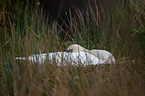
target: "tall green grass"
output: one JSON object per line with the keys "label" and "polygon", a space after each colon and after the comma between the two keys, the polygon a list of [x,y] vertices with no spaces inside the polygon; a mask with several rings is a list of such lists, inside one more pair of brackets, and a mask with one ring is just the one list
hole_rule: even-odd
{"label": "tall green grass", "polygon": [[[86,96],[102,96],[106,95],[113,96],[129,96],[127,95],[136,96],[144,96],[145,84],[144,80],[145,76],[145,57],[144,44],[145,37],[144,33],[145,28],[144,17],[144,2],[140,5],[131,1],[126,4],[123,2],[121,2],[114,13],[115,14],[109,14],[103,13],[103,8],[99,11],[96,4],[95,11],[90,5],[85,13],[80,12],[80,10],[76,9],[76,17],[71,17],[71,9],[69,13],[70,15],[70,25],[66,25],[66,30],[59,25],[54,21],[51,25],[48,19],[44,15],[43,11],[38,8],[37,4],[33,4],[36,6],[29,6],[27,5],[24,7],[22,2],[17,1],[14,5],[13,2],[7,1],[0,2],[1,6],[0,13],[0,32],[1,30],[0,37],[0,77],[0,95],[5,96],[22,95],[39,96],[43,95],[45,96],[49,95],[64,96],[64,95],[69,96],[79,95]],[[26,61],[16,61],[14,57],[21,56],[28,56],[35,53],[43,53],[52,52],[65,51],[69,45],[73,44],[76,43],[82,46],[89,49],[104,49],[110,51],[114,56],[116,60],[116,64],[106,65],[92,66],[82,67],[66,66],[58,67],[57,64],[49,64],[49,62],[45,62],[44,64],[40,65]],[[62,38],[61,35],[62,31],[66,34],[66,38]],[[135,63],[131,62],[135,59]]]}

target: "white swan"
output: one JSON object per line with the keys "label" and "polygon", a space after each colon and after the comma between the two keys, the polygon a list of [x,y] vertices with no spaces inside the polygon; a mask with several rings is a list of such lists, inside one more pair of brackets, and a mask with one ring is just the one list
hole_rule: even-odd
{"label": "white swan", "polygon": [[54,52],[52,53],[36,54],[32,54],[31,56],[27,57],[16,57],[16,59],[24,60],[28,60],[32,62],[33,63],[37,63],[41,64],[45,62],[46,60],[50,61],[50,63],[56,62],[56,63],[58,66],[70,64],[74,65],[83,64],[84,66],[89,65],[96,65],[98,62],[99,61],[97,57],[87,52],[77,52],[73,53],[61,52]]}
{"label": "white swan", "polygon": [[106,64],[115,63],[115,59],[113,55],[109,52],[105,50],[94,50],[96,49],[90,50],[86,49],[81,46],[77,44],[72,44],[74,45],[70,45],[67,50],[67,52],[73,52],[71,53],[80,52],[86,52],[91,54],[95,56],[99,59],[99,62],[96,64]]}

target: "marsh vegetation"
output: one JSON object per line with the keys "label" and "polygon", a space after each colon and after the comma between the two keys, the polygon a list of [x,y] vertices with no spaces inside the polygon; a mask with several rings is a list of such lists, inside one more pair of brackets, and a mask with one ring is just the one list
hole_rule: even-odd
{"label": "marsh vegetation", "polygon": [[[99,8],[95,5],[95,9],[89,6],[84,14],[79,9],[75,9],[76,15],[77,16],[71,17],[71,10],[69,10],[69,22],[63,22],[65,26],[65,29],[59,24],[55,21],[50,23],[49,19],[43,14],[45,14],[39,6],[37,6],[37,2],[34,2],[33,6],[29,6],[27,1],[25,8],[23,5],[24,3],[17,0],[4,0],[0,2],[0,96],[24,96],[28,95],[33,96],[89,96],[145,96],[145,28],[145,2],[142,0],[130,0],[122,1],[116,8],[113,13],[105,12],[103,11],[103,7]],[[75,67],[68,64],[68,66],[57,66],[57,64],[50,64],[48,61],[41,65],[27,61],[18,61],[14,58],[19,57],[28,56],[32,54],[46,53],[53,52],[66,51],[68,46],[75,43],[79,44],[88,49],[103,49],[108,51],[112,53],[115,58],[116,64],[93,66],[87,66],[85,67],[81,66]],[[62,33],[66,35],[62,36]]]}

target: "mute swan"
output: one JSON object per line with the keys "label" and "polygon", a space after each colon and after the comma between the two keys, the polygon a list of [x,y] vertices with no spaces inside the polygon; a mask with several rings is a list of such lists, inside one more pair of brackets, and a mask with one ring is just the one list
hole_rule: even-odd
{"label": "mute swan", "polygon": [[16,57],[16,59],[24,60],[28,60],[34,63],[36,62],[37,63],[41,64],[45,62],[46,60],[50,61],[50,63],[56,62],[56,63],[58,66],[65,65],[69,63],[73,65],[83,64],[85,66],[89,64],[90,65],[96,65],[98,62],[99,61],[98,58],[91,54],[86,52],[69,53],[65,52],[54,52],[52,53],[36,54],[32,54],[31,56],[27,57]]}
{"label": "mute swan", "polygon": [[72,44],[74,45],[70,45],[67,50],[67,52],[74,52],[72,53],[79,52],[86,52],[91,54],[95,56],[99,59],[99,62],[96,64],[104,64],[107,63],[105,64],[115,63],[115,59],[113,55],[109,52],[105,50],[94,50],[96,49],[90,50],[86,49],[81,46],[77,44]]}

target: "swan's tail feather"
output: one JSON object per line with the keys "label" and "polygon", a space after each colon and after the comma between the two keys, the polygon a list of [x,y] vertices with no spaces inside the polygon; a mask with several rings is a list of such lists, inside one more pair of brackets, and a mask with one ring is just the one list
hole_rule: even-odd
{"label": "swan's tail feather", "polygon": [[26,60],[26,57],[16,57],[16,60]]}

